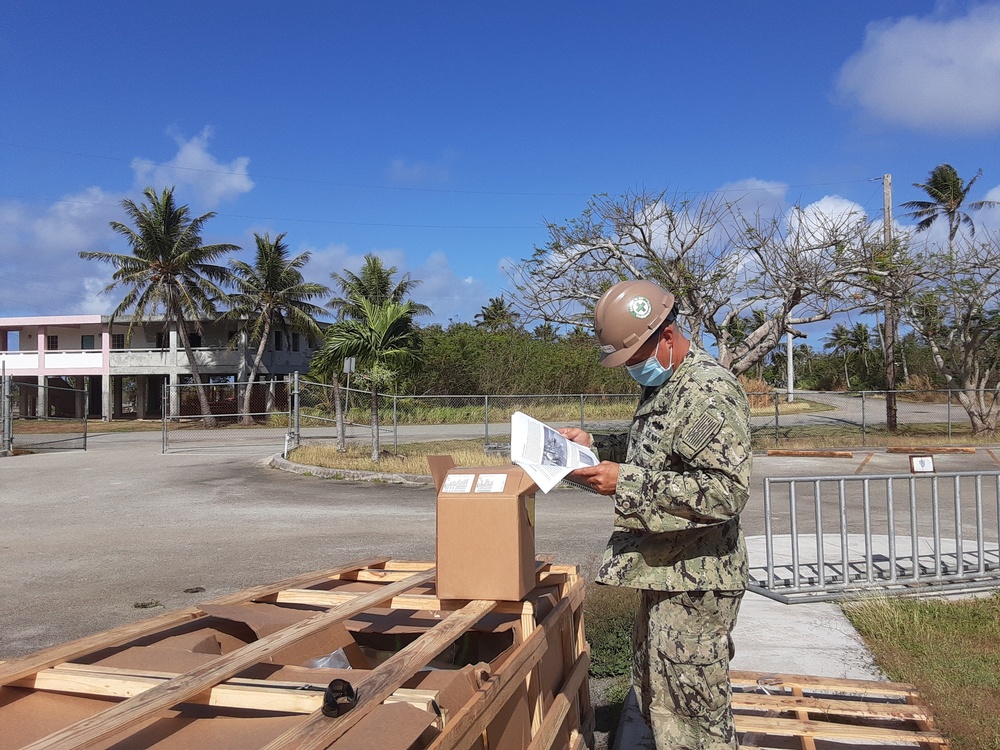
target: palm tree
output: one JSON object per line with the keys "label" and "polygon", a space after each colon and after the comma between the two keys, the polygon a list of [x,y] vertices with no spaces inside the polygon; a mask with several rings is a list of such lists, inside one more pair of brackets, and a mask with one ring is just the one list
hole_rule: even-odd
{"label": "palm tree", "polygon": [[490,298],[487,305],[483,306],[480,312],[473,317],[478,321],[475,326],[484,328],[491,332],[497,332],[503,330],[513,330],[516,326],[517,322],[520,317],[519,313],[515,312],[502,294],[498,297]]}
{"label": "palm tree", "polygon": [[873,333],[871,329],[867,324],[859,322],[852,327],[849,334],[850,344],[853,354],[860,356],[864,372],[867,374],[869,363],[869,356],[872,350],[872,339]]}
{"label": "palm tree", "polygon": [[[339,319],[358,318],[363,317],[363,311],[360,305],[360,300],[366,300],[376,305],[389,302],[403,305],[412,290],[422,282],[411,278],[407,273],[396,283],[393,278],[399,270],[394,266],[387,268],[377,255],[369,253],[364,256],[364,262],[359,275],[345,270],[344,274],[332,273],[331,278],[339,289],[342,296],[332,298],[326,305]],[[432,310],[425,305],[411,302],[412,315],[430,314]]]}
{"label": "palm tree", "polygon": [[930,228],[938,218],[946,217],[949,230],[949,248],[953,245],[954,240],[961,225],[967,226],[972,237],[975,233],[975,227],[970,215],[963,209],[963,205],[972,211],[999,206],[1000,202],[989,200],[984,200],[965,204],[965,200],[973,186],[982,174],[981,168],[972,179],[966,184],[951,164],[940,164],[932,170],[926,183],[914,183],[913,186],[922,189],[930,199],[925,201],[910,201],[902,204],[903,208],[912,209],[908,217],[919,220],[916,231],[921,232]]}
{"label": "palm tree", "polygon": [[850,390],[850,384],[848,367],[848,363],[853,350],[853,343],[851,334],[851,330],[842,324],[837,324],[831,330],[829,336],[824,339],[824,349],[831,350],[835,353],[843,357],[846,386],[847,390]]}
{"label": "palm tree", "polygon": [[330,291],[325,285],[304,281],[301,271],[311,256],[307,251],[289,259],[289,250],[284,241],[285,233],[279,234],[273,241],[266,232],[263,237],[255,233],[256,253],[254,265],[232,258],[229,263],[236,292],[228,297],[230,308],[225,317],[249,322],[248,339],[257,344],[243,399],[243,424],[252,424],[251,404],[253,385],[258,374],[272,329],[280,326],[285,332],[296,331],[318,340],[323,336],[315,318],[323,313],[323,308],[312,304],[308,300],[327,295]]}
{"label": "palm tree", "polygon": [[413,325],[413,303],[408,301],[401,304],[391,301],[374,304],[366,299],[360,298],[351,301],[361,315],[338,321],[326,330],[323,344],[312,360],[312,368],[326,373],[337,372],[344,357],[355,357],[358,369],[364,371],[371,390],[372,461],[378,462],[380,457],[378,402],[378,387],[390,382],[400,370],[418,362],[419,337]]}
{"label": "palm tree", "polygon": [[158,195],[151,186],[143,191],[147,202],[139,205],[127,198],[121,202],[135,228],[116,221],[110,222],[111,229],[125,237],[132,251],[131,255],[97,251],[81,251],[79,257],[110,263],[115,269],[112,282],[102,291],[108,293],[121,286],[128,290],[111,315],[112,321],[132,311],[126,336],[130,340],[134,325],[162,310],[166,327],[175,327],[193,376],[206,426],[215,426],[187,330],[189,324],[200,334],[203,319],[217,316],[216,301],[225,296],[219,285],[229,281],[229,270],[213,262],[227,253],[240,250],[239,246],[228,244],[202,245],[201,234],[204,224],[216,214],[212,212],[190,219],[187,205],[179,206],[174,201],[173,188],[166,188]]}

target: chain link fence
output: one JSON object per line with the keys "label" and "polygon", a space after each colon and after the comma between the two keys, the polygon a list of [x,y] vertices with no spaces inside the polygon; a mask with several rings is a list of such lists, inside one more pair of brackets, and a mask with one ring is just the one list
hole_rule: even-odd
{"label": "chain link fence", "polygon": [[[243,408],[247,383],[211,383],[205,385],[209,408],[205,414],[193,383],[164,388],[163,450],[262,445],[286,450],[304,442],[373,447],[373,394],[369,391],[304,380],[296,375],[287,380],[255,383],[248,411]],[[958,390],[896,391],[896,430],[887,428],[886,391],[815,392],[809,391],[750,393],[752,448],[825,449],[969,442],[973,435],[970,418],[959,402]],[[511,415],[519,410],[554,426],[578,425],[592,432],[627,431],[639,397],[632,394],[555,394],[410,396],[374,394],[379,450],[396,453],[402,443],[465,439],[481,441],[487,450],[507,451]],[[985,409],[992,409],[995,393],[979,394]],[[1000,400],[994,405],[1000,414]]]}
{"label": "chain link fence", "polygon": [[1000,416],[1000,400],[996,391],[975,392],[952,390],[895,390],[896,429],[888,429],[887,391],[859,391],[825,392],[807,391],[751,393],[753,447],[760,450],[773,448],[810,449],[929,444],[951,444],[970,441],[974,435],[971,418],[959,399],[965,396],[980,404],[985,415]]}
{"label": "chain link fence", "polygon": [[207,401],[207,410],[202,403],[198,384],[184,383],[164,386],[162,398],[162,452],[219,449],[260,446],[281,450],[287,446],[292,423],[294,383],[276,379],[265,381],[255,381],[250,391],[249,411],[245,407],[245,396],[250,383],[228,381],[204,383],[201,387]]}
{"label": "chain link fence", "polygon": [[[957,390],[896,391],[896,430],[887,428],[886,391],[815,392],[811,391],[773,391],[748,394],[752,407],[751,432],[753,449],[821,449],[920,444],[952,444],[971,440],[973,433],[969,416],[959,402]],[[377,393],[378,436],[382,449],[396,452],[400,443],[448,439],[481,439],[487,450],[505,450],[509,445],[510,415],[519,410],[554,426],[579,425],[591,432],[627,431],[639,398],[634,394],[562,394],[450,396],[403,396]],[[302,381],[302,430],[295,433],[297,440],[336,439],[335,401],[332,387]],[[371,446],[372,393],[339,388],[346,442]],[[996,394],[986,393],[986,406],[991,407]],[[1000,399],[995,408],[1000,414]]]}
{"label": "chain link fence", "polygon": [[1,375],[0,380],[0,456],[12,454],[16,450],[87,450],[88,414],[90,410],[90,395],[87,388],[77,388],[68,383],[60,385],[28,383],[15,380],[13,376]]}

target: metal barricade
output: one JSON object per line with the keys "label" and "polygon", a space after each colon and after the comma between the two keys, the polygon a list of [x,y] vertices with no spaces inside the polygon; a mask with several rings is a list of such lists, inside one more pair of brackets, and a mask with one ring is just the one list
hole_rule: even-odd
{"label": "metal barricade", "polygon": [[772,478],[764,479],[765,565],[751,568],[750,590],[786,603],[843,599],[866,590],[879,590],[889,594],[920,594],[969,591],[1000,587],[1000,472],[959,472],[928,475],[891,475]]}

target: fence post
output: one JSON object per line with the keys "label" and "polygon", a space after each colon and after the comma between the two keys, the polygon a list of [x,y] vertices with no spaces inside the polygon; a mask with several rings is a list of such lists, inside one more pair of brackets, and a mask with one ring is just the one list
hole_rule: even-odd
{"label": "fence post", "polygon": [[484,413],[485,433],[484,448],[489,445],[489,416],[488,412],[489,408],[489,399],[488,394],[484,396]]}
{"label": "fence post", "polygon": [[393,397],[393,426],[394,448],[394,455],[398,455],[398,432],[397,409],[397,399],[398,397],[394,392]]}
{"label": "fence post", "polygon": [[585,394],[580,393],[580,428],[585,430],[585,405],[584,407],[585,399]]}
{"label": "fence post", "polygon": [[84,384],[83,409],[83,449],[85,452],[87,448],[88,424],[90,405],[90,396],[89,392],[90,386],[89,378]]}
{"label": "fence post", "polygon": [[774,405],[775,423],[775,442],[776,448],[780,441],[779,432],[779,397],[777,391],[772,391],[772,397]]}
{"label": "fence post", "polygon": [[161,452],[165,454],[168,450],[168,407],[170,400],[170,387],[169,383],[165,383],[161,394],[161,421],[162,425],[161,440]]}
{"label": "fence post", "polygon": [[866,446],[867,429],[866,418],[866,392],[862,389],[861,394],[862,427],[862,445]]}
{"label": "fence post", "polygon": [[294,370],[293,375],[293,417],[292,421],[293,427],[293,436],[294,446],[298,447],[301,441],[300,424],[299,372]]}
{"label": "fence post", "polygon": [[952,441],[952,428],[951,409],[952,391],[949,387],[947,394],[947,431],[949,445]]}
{"label": "fence post", "polygon": [[12,394],[8,379],[5,373],[5,365],[0,363],[0,455],[4,455],[12,451],[12,441],[11,437],[12,429],[12,407],[11,398]]}

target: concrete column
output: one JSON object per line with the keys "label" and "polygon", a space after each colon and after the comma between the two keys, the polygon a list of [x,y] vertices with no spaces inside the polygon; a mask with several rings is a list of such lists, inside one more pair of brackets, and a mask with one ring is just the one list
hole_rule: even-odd
{"label": "concrete column", "polygon": [[[169,375],[168,381],[164,385],[169,388],[169,412],[167,416],[171,418],[175,418],[180,416],[180,395],[178,386],[180,377],[176,371],[172,371]],[[172,343],[174,334],[172,332]]]}
{"label": "concrete column", "polygon": [[36,416],[41,417],[48,417],[48,405],[47,378],[43,374],[36,377],[38,382],[36,409]]}
{"label": "concrete column", "polygon": [[37,405],[37,394],[22,381],[19,390],[19,397],[18,412],[21,417],[27,417],[35,412]]}
{"label": "concrete column", "polygon": [[110,376],[111,399],[109,419],[112,419],[123,414],[123,376]]}
{"label": "concrete column", "polygon": [[136,378],[135,405],[136,415],[138,419],[144,419],[148,412],[148,381],[146,375],[138,375]]}

